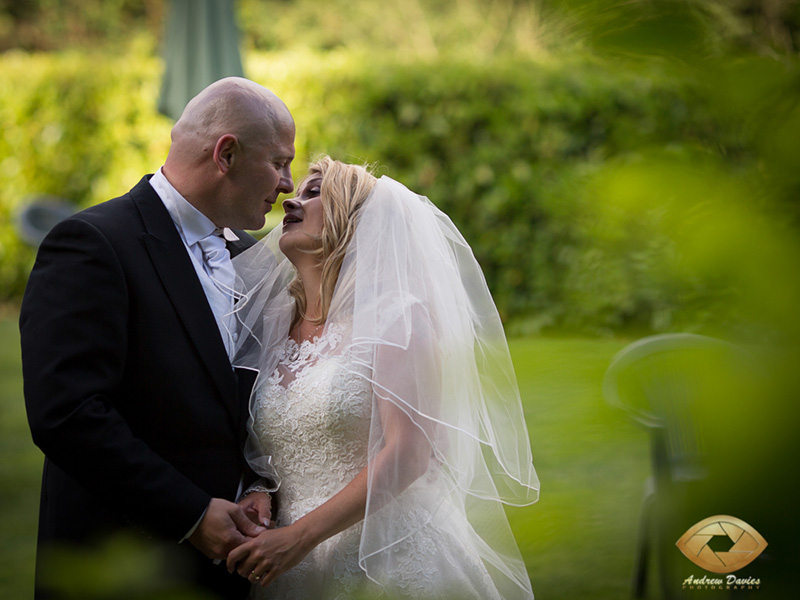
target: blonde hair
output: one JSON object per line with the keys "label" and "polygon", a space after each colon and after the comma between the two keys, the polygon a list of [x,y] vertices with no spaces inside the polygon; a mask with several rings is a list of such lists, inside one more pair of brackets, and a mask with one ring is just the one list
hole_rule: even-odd
{"label": "blonde hair", "polygon": [[320,290],[321,316],[317,319],[306,319],[306,299],[302,283],[298,274],[289,286],[289,292],[296,300],[296,310],[292,328],[303,318],[317,325],[325,322],[344,257],[356,228],[359,210],[370,194],[377,180],[365,166],[349,164],[334,160],[327,156],[322,156],[310,165],[308,174],[298,185],[298,190],[311,177],[321,176],[320,197],[323,214],[322,232],[319,237],[319,247],[311,253],[317,255],[322,267]]}

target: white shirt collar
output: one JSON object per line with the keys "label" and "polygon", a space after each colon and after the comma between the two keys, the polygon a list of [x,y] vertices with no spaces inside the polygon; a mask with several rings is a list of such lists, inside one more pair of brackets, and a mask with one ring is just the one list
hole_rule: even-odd
{"label": "white shirt collar", "polygon": [[228,227],[219,228],[209,219],[186,200],[170,183],[165,177],[161,168],[150,178],[150,183],[163,202],[174,223],[184,239],[185,243],[190,247],[200,240],[214,233],[221,233],[226,241],[238,241],[239,237]]}

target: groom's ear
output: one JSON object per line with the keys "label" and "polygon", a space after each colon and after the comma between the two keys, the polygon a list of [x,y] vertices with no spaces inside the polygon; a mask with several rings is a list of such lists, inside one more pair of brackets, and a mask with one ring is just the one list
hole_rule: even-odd
{"label": "groom's ear", "polygon": [[233,165],[236,154],[239,150],[240,146],[237,137],[232,134],[225,134],[218,139],[214,148],[213,159],[218,168],[221,173],[226,174]]}

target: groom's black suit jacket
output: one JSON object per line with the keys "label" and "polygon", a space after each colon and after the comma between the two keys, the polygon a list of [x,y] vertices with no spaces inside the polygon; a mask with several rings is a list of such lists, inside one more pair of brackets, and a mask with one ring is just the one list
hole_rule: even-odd
{"label": "groom's black suit jacket", "polygon": [[[213,496],[233,500],[245,467],[242,455],[251,378],[232,370],[217,326],[189,256],[164,205],[145,177],[128,194],[84,211],[57,225],[41,245],[24,297],[20,320],[25,397],[33,439],[45,454],[40,513],[37,590],[47,583],[48,567],[41,560],[43,546],[51,542],[81,542],[129,527],[169,542],[170,551],[187,554],[204,573],[192,575],[204,585],[221,589],[230,576],[187,543],[177,544],[199,519]],[[237,232],[241,241],[229,248],[234,255],[255,241],[247,233]],[[234,576],[225,597],[237,597],[236,585],[247,582]],[[209,582],[222,574],[223,583]]]}

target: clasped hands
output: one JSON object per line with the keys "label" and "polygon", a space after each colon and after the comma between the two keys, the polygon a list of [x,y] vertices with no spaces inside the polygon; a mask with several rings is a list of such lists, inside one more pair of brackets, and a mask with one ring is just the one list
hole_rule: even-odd
{"label": "clasped hands", "polygon": [[208,557],[217,560],[225,560],[229,572],[236,572],[251,582],[266,586],[276,577],[299,563],[309,550],[304,550],[291,526],[275,529],[271,513],[271,500],[269,494],[262,492],[254,492],[249,494],[237,504],[220,498],[213,498],[203,518],[188,540]]}

